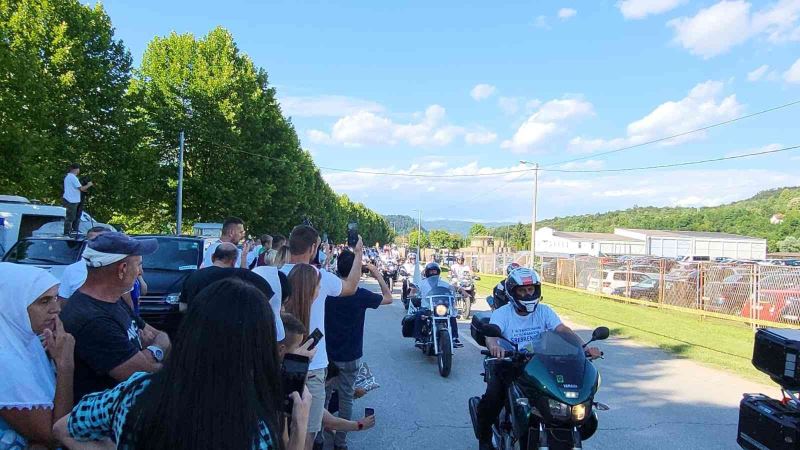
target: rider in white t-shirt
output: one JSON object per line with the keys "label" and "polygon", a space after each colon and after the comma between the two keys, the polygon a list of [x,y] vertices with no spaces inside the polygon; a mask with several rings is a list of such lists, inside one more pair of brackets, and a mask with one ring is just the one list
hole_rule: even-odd
{"label": "rider in white t-shirt", "polygon": [[456,259],[456,263],[452,265],[450,269],[451,277],[460,278],[462,275],[467,274],[472,272],[471,268],[467,265],[464,264],[465,260],[464,256],[458,256]]}
{"label": "rider in white t-shirt", "polygon": [[[552,330],[563,333],[574,333],[571,329],[563,324],[557,314],[548,306],[540,303],[542,298],[540,277],[534,270],[526,268],[517,268],[510,273],[505,283],[505,288],[510,302],[494,311],[491,316],[490,323],[499,326],[503,337],[518,345],[520,349],[528,347],[539,340],[543,332]],[[501,376],[494,376],[488,382],[486,392],[478,403],[477,414],[479,445],[480,450],[493,449],[491,441],[491,426],[502,408],[505,401],[507,387]],[[486,344],[493,357],[502,358],[505,352],[498,338],[486,337]],[[590,358],[598,358],[602,353],[595,346],[586,349]]]}

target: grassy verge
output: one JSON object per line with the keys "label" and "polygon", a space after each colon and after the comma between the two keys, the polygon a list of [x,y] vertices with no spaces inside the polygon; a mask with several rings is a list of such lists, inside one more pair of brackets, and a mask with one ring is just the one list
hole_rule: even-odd
{"label": "grassy verge", "polygon": [[[680,357],[685,357],[712,366],[730,371],[754,381],[769,383],[769,378],[759,372],[752,366],[753,332],[747,325],[717,319],[700,317],[675,311],[662,310],[656,308],[622,303],[589,294],[584,294],[546,286],[543,291],[544,301],[561,314],[580,324],[591,327],[603,325],[610,327],[613,335],[630,338],[642,343],[660,348]],[[502,277],[482,275],[477,283],[478,293],[487,296]]]}

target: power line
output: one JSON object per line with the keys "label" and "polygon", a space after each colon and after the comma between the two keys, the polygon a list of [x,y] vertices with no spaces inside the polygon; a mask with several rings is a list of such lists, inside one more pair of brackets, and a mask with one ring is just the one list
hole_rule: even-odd
{"label": "power line", "polygon": [[785,108],[800,104],[800,100],[791,102],[738,117],[725,121],[709,125],[699,128],[652,140],[616,149],[575,158],[543,165],[542,167],[546,167],[564,164],[616,153],[648,145],[669,140],[688,135],[700,132],[764,114]]}
{"label": "power line", "polygon": [[768,150],[743,154],[708,159],[656,165],[637,167],[606,169],[588,169],[584,170],[554,169],[538,169],[544,171],[564,173],[597,173],[620,172],[658,169],[694,165],[749,157],[789,151],[799,149],[799,145],[778,149]]}

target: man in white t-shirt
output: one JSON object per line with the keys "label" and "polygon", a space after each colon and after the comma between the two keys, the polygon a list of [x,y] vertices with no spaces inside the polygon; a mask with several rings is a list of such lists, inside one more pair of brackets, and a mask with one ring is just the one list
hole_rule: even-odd
{"label": "man in white t-shirt", "polygon": [[[320,284],[318,294],[312,304],[309,325],[309,335],[316,327],[324,334],[316,347],[317,351],[310,363],[306,384],[312,396],[312,404],[309,412],[308,433],[306,444],[306,450],[312,450],[316,434],[321,431],[325,399],[325,381],[329,362],[327,353],[325,337],[325,304],[327,297],[350,296],[356,292],[361,275],[361,270],[352,270],[347,278],[343,280],[324,269],[320,271]],[[292,231],[289,238],[289,246],[290,254],[289,261],[282,266],[280,270],[288,276],[295,264],[309,264],[316,258],[321,241],[318,233],[314,228],[304,225],[298,225]],[[363,244],[360,237],[354,249],[355,255],[353,267],[361,268]]]}
{"label": "man in white t-shirt", "polygon": [[66,210],[66,215],[64,223],[64,234],[68,235],[79,230],[80,217],[78,215],[78,210],[81,200],[81,193],[86,191],[93,186],[93,182],[89,181],[86,185],[82,185],[78,177],[80,170],[80,164],[74,163],[69,166],[69,169],[63,181],[63,186],[62,203]]}
{"label": "man in white t-shirt", "polygon": [[[58,291],[59,301],[64,302],[85,283],[88,274],[86,262],[82,257],[76,262],[67,266],[62,274]],[[102,227],[94,227],[87,231],[86,240],[94,239],[97,235],[109,230]]]}
{"label": "man in white t-shirt", "polygon": [[464,264],[465,258],[459,255],[456,259],[456,263],[452,265],[450,269],[450,273],[451,277],[459,278],[466,273],[471,273],[472,271],[469,266]]}
{"label": "man in white t-shirt", "polygon": [[[223,224],[222,233],[219,241],[212,243],[206,250],[204,256],[203,267],[209,267],[213,265],[212,256],[218,245],[224,242],[229,242],[238,246],[245,236],[245,229],[242,219],[235,217],[229,217]],[[235,265],[238,268],[247,268],[247,256],[250,251],[250,244],[245,242],[239,252]]]}
{"label": "man in white t-shirt", "polygon": [[[548,306],[541,303],[541,283],[539,275],[533,270],[526,268],[519,268],[510,273],[505,285],[509,303],[494,311],[491,316],[490,323],[499,326],[503,337],[516,344],[520,349],[529,347],[538,341],[546,330],[575,334],[572,330],[563,324],[557,314]],[[507,387],[502,376],[492,376],[487,385],[487,389],[477,406],[478,437],[480,450],[493,449],[491,426],[505,403]],[[503,358],[505,351],[500,344],[500,338],[486,337],[486,345],[494,358]],[[597,347],[586,348],[590,358],[594,359],[602,355]],[[576,337],[577,341],[581,342],[580,338]]]}

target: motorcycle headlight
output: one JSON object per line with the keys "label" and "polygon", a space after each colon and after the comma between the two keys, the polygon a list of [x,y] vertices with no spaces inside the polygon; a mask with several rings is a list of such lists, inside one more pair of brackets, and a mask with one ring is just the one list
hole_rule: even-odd
{"label": "motorcycle headlight", "polygon": [[550,413],[551,416],[557,419],[567,419],[570,415],[571,411],[569,405],[550,399],[548,402]]}
{"label": "motorcycle headlight", "polygon": [[437,306],[436,304],[434,311],[436,316],[446,316],[448,313],[448,306],[444,304],[438,304]]}
{"label": "motorcycle headlight", "polygon": [[583,420],[586,416],[586,407],[583,403],[578,405],[572,407],[572,418],[575,422],[579,422]]}
{"label": "motorcycle headlight", "polygon": [[172,293],[170,294],[169,294],[164,297],[164,301],[168,304],[172,305],[176,305],[179,304],[180,293]]}

